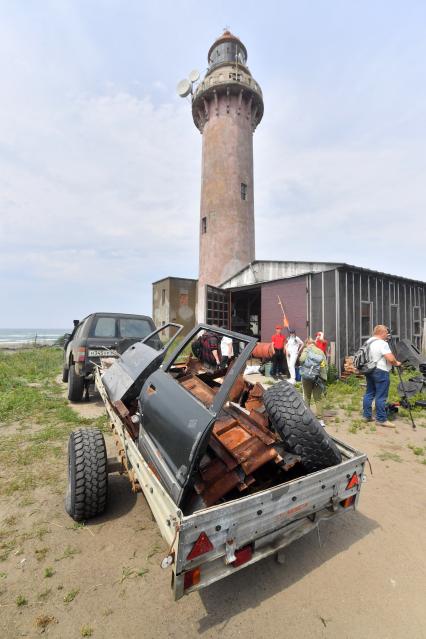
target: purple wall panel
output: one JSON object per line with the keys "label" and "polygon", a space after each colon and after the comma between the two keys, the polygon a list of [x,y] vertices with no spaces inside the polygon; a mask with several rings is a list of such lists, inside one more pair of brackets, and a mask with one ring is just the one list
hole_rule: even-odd
{"label": "purple wall panel", "polygon": [[283,304],[285,312],[291,328],[295,328],[297,334],[303,341],[307,336],[307,329],[306,325],[307,313],[306,276],[298,277],[265,284],[261,284],[261,337],[262,341],[269,342],[274,331],[277,323],[282,324],[282,314],[277,297],[279,295]]}

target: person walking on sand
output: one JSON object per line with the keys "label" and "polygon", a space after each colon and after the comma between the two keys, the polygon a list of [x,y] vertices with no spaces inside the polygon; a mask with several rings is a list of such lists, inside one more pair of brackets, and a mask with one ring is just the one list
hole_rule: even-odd
{"label": "person walking on sand", "polygon": [[367,384],[367,388],[363,400],[363,417],[366,422],[372,422],[372,402],[375,401],[376,415],[376,424],[382,427],[395,428],[394,424],[387,419],[386,405],[388,396],[390,381],[390,371],[393,366],[401,367],[401,363],[396,359],[391,350],[387,340],[389,335],[388,328],[384,325],[377,325],[374,329],[372,337],[365,342],[369,345],[369,360],[377,365],[372,371],[365,375]]}
{"label": "person walking on sand", "polygon": [[294,385],[296,381],[296,363],[298,356],[300,352],[303,347],[303,341],[296,335],[296,331],[291,327],[289,330],[289,337],[287,340],[285,347],[285,351],[288,367],[290,377],[288,381]]}
{"label": "person walking on sand", "polygon": [[314,340],[310,337],[305,341],[305,345],[300,355],[300,370],[302,381],[303,394],[305,402],[309,408],[313,396],[316,408],[316,415],[319,420],[321,425],[325,425],[322,419],[322,400],[325,392],[327,377],[327,362],[324,352],[316,346]]}

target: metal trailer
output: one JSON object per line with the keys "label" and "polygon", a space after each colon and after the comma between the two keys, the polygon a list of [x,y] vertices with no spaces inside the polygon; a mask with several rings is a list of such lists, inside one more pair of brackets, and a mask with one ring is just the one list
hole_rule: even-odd
{"label": "metal trailer", "polygon": [[[278,551],[318,527],[320,522],[357,508],[367,455],[333,438],[342,455],[342,461],[339,465],[327,468],[247,496],[201,510],[187,516],[175,504],[145,460],[110,401],[102,381],[100,370],[96,370],[95,383],[105,405],[117,445],[120,471],[127,474],[134,490],[141,489],[157,523],[168,550],[161,564],[163,568],[172,568],[171,583],[175,600],[193,591],[201,589]],[[109,472],[115,472],[119,466],[112,464]]]}

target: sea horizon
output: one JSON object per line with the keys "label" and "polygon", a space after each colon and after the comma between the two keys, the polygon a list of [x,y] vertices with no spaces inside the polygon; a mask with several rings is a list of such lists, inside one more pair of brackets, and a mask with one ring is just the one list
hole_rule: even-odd
{"label": "sea horizon", "polygon": [[33,343],[34,342],[47,344],[56,342],[59,337],[72,330],[69,326],[68,328],[0,328],[0,343],[17,344]]}

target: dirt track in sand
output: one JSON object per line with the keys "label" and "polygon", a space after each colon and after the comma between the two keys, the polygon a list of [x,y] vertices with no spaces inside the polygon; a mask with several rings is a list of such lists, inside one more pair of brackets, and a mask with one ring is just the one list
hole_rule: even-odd
{"label": "dirt track in sand", "polygon": [[[62,639],[80,637],[82,625],[88,625],[93,631],[93,637],[121,639],[126,636],[152,638],[224,637],[309,638],[423,639],[426,635],[426,535],[426,467],[407,445],[424,447],[426,443],[426,421],[414,433],[407,422],[399,420],[397,431],[348,433],[342,415],[340,424],[327,429],[349,444],[368,453],[373,469],[362,489],[359,511],[322,524],[319,537],[315,532],[294,543],[287,551],[285,565],[278,565],[272,557],[175,603],[171,597],[169,572],[161,570],[159,563],[166,549],[142,495],[132,495],[125,477],[111,476],[109,509],[106,514],[84,527],[76,528],[64,512],[62,495],[65,484],[65,451],[62,483],[54,489],[35,490],[33,503],[19,507],[13,498],[2,498],[0,505],[0,522],[9,521],[18,532],[40,531],[38,537],[21,540],[19,551],[0,564],[0,638],[5,639],[40,636],[35,624],[43,616],[52,617],[44,635]],[[103,412],[103,405],[96,398],[88,404],[81,404],[78,409],[84,416],[95,417]],[[20,593],[29,603],[18,607],[15,600]],[[46,567],[53,567],[53,577],[43,577]],[[63,600],[72,591],[78,591],[70,603]],[[111,438],[107,443],[112,452]]]}

